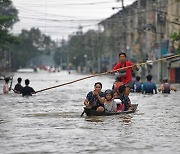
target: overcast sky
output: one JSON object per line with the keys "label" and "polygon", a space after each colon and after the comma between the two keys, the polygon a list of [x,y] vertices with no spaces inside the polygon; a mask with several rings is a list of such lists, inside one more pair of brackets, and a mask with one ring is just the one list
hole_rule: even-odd
{"label": "overcast sky", "polygon": [[[95,27],[101,21],[105,19],[118,12],[118,9],[112,9],[112,7],[121,7],[121,1],[116,3],[116,0],[12,0],[14,6],[18,9],[20,21],[14,25],[13,33],[17,34],[20,33],[21,29],[28,29],[28,30],[32,27],[38,27],[41,31],[47,35],[51,36],[51,38],[55,40],[57,39],[68,38],[68,35],[72,34],[72,33],[77,31],[78,26],[82,26],[84,30],[91,29]],[[124,4],[125,6],[133,3],[136,0],[124,0]]]}

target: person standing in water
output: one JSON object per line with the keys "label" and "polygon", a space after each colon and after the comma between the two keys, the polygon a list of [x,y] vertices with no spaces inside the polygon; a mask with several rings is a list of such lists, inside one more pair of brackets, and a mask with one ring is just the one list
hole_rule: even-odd
{"label": "person standing in water", "polygon": [[176,88],[174,87],[169,83],[168,84],[168,79],[164,79],[163,81],[163,85],[162,83],[159,89],[158,89],[160,93],[162,90],[162,93],[170,93],[171,89],[172,90],[176,92]]}
{"label": "person standing in water", "polygon": [[133,85],[133,90],[132,88],[133,92],[138,92],[136,93],[141,92],[142,92],[142,87],[143,85],[140,81],[141,77],[140,79],[140,76],[136,76],[136,80]]}
{"label": "person standing in water", "polygon": [[[126,54],[122,52],[119,54],[119,58],[120,62],[115,65],[112,72],[116,71],[116,69],[119,74],[119,78],[120,76],[122,83],[123,81],[123,85],[125,85],[127,89],[127,90],[129,94],[133,85],[132,80],[132,70],[134,70],[138,71],[140,69],[136,66],[138,65],[133,64],[133,62],[127,60],[126,58]],[[127,67],[129,68],[126,68]]]}
{"label": "person standing in water", "polygon": [[19,77],[17,80],[19,82],[15,85],[14,90],[14,92],[20,94],[22,93],[23,87],[21,84],[22,80],[23,79]]}
{"label": "person standing in water", "polygon": [[35,90],[31,87],[29,85],[30,82],[29,79],[26,79],[25,81],[25,85],[26,85],[22,90],[22,96],[32,96],[33,93],[35,93]]}
{"label": "person standing in water", "polygon": [[142,93],[150,94],[154,94],[154,90],[156,95],[157,93],[157,87],[155,83],[151,81],[152,79],[152,75],[147,75],[146,79],[147,77],[147,82],[144,82],[143,86]]}
{"label": "person standing in water", "polygon": [[5,83],[3,87],[3,92],[4,94],[8,94],[10,89],[9,86],[9,82],[10,78],[9,77],[5,77],[4,82],[5,80]]}

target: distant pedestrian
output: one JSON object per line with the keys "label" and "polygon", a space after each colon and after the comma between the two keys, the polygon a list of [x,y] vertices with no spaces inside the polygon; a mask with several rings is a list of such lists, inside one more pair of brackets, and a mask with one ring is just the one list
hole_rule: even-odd
{"label": "distant pedestrian", "polygon": [[36,91],[31,87],[29,85],[30,82],[29,79],[26,79],[25,81],[25,85],[26,85],[22,90],[22,96],[32,96],[32,94]]}
{"label": "distant pedestrian", "polygon": [[22,80],[23,79],[19,77],[17,80],[19,82],[15,85],[14,90],[14,92],[20,94],[22,93],[23,87],[21,84]]}

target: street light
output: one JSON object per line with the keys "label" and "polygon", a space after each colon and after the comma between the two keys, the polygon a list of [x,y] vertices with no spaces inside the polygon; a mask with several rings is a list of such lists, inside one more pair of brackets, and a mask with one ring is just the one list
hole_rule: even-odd
{"label": "street light", "polygon": [[112,7],[113,10],[118,9],[119,9],[123,8],[124,10],[124,7]]}
{"label": "street light", "polygon": [[117,2],[121,1],[122,3],[122,7],[112,7],[112,9],[119,9],[120,8],[124,9],[125,8],[124,5],[124,0],[117,0]]}
{"label": "street light", "polygon": [[84,56],[85,60],[87,57],[86,53]]}
{"label": "street light", "polygon": [[85,70],[83,71],[87,72],[87,56],[88,55],[84,54],[85,62]]}

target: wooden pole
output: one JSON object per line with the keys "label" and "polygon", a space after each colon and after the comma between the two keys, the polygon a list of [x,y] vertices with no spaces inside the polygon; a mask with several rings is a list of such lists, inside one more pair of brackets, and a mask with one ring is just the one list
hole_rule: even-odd
{"label": "wooden pole", "polygon": [[[47,88],[40,90],[39,90],[33,93],[37,93],[41,92],[55,88],[63,86],[77,82],[83,80],[94,77],[104,75],[115,72],[120,70],[130,68],[134,66],[126,66],[128,67],[121,68],[114,70],[109,71],[97,74],[87,76],[73,81],[68,82],[58,85]],[[152,63],[168,59],[173,58],[180,56],[180,54],[172,56],[169,56],[171,57],[162,58],[149,62],[142,63],[138,64],[135,65],[139,66],[144,65],[150,63]]]}

